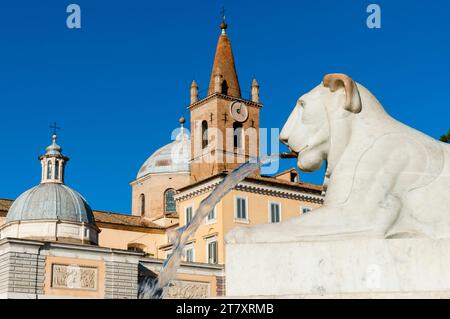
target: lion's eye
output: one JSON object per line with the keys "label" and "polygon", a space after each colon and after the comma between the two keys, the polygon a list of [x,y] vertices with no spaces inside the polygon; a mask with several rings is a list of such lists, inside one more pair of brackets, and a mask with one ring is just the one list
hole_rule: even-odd
{"label": "lion's eye", "polygon": [[299,100],[299,105],[303,108],[304,108],[306,104],[305,101],[301,100]]}

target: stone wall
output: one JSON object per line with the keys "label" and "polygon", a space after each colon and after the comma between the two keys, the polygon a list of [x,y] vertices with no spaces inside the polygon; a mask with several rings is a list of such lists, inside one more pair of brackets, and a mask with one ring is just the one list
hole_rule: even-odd
{"label": "stone wall", "polygon": [[[0,242],[0,298],[40,299],[45,298],[103,298],[128,299],[137,298],[138,286],[138,264],[141,253],[118,250],[87,245],[82,245],[7,238]],[[84,286],[85,282],[82,275],[86,272],[74,272],[70,267],[78,267],[82,269],[95,269],[94,287]],[[60,274],[59,280],[66,280],[66,285],[54,285],[52,264],[61,267],[69,266],[69,270]]]}
{"label": "stone wall", "polygon": [[7,250],[2,250],[0,254],[0,296],[7,298],[37,298],[38,296],[43,294],[45,265],[45,256],[40,255],[37,246],[30,246],[26,245],[20,249],[14,246]]}
{"label": "stone wall", "polygon": [[[220,265],[200,263],[193,263],[181,262],[180,266],[178,267],[176,276],[166,290],[164,298],[177,299],[192,299],[213,298],[225,295],[225,285],[224,268]],[[151,258],[141,258],[139,262],[141,266],[141,275],[153,277],[157,275],[160,271],[164,261]]]}
{"label": "stone wall", "polygon": [[[156,274],[161,268],[163,261],[159,259],[147,258],[141,253],[93,246],[8,238],[0,242],[0,298],[17,299],[78,298],[136,299],[138,295],[139,264],[146,269],[141,269],[141,277],[145,270],[150,274]],[[213,297],[224,294],[223,278],[224,271],[222,266],[205,264],[182,263],[178,271],[177,279],[172,292],[173,298],[202,298]]]}
{"label": "stone wall", "polygon": [[0,295],[7,293],[8,289],[9,259],[9,254],[5,253],[1,255],[0,256]]}
{"label": "stone wall", "polygon": [[9,274],[8,293],[34,294],[37,295],[43,294],[44,280],[45,256],[35,254],[15,252],[11,252],[9,255]]}
{"label": "stone wall", "polygon": [[165,191],[169,189],[177,189],[181,187],[186,186],[190,183],[190,173],[183,173],[169,174],[165,173],[163,174],[153,174],[142,178],[131,183],[132,191],[132,214],[136,216],[141,216],[141,202],[140,198],[141,194],[145,195],[145,217],[149,218],[152,220],[163,217],[165,216],[164,197]]}
{"label": "stone wall", "polygon": [[135,264],[124,262],[110,261],[106,262],[105,298],[112,299],[136,299],[138,291],[138,265],[136,262]]}

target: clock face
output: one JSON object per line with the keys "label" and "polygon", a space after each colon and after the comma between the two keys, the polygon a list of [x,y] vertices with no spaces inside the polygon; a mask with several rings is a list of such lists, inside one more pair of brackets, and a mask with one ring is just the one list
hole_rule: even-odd
{"label": "clock face", "polygon": [[246,105],[244,103],[240,102],[232,102],[230,105],[230,113],[234,120],[238,121],[239,122],[244,122],[247,120],[248,116],[248,109]]}

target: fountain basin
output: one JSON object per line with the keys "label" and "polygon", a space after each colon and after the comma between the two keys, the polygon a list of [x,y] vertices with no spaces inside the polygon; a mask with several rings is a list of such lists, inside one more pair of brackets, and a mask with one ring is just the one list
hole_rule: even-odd
{"label": "fountain basin", "polygon": [[450,298],[450,240],[410,239],[350,239],[341,241],[313,242],[226,244],[226,295],[232,297],[303,298]]}

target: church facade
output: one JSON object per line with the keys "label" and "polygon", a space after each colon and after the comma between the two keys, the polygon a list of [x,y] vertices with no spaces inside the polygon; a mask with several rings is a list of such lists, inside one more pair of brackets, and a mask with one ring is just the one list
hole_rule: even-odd
{"label": "church facade", "polygon": [[[190,90],[189,121],[191,133],[185,129],[186,119],[180,118],[180,130],[173,141],[157,150],[144,162],[131,186],[131,215],[93,210],[83,196],[66,185],[64,179],[66,165],[69,160],[63,153],[54,136],[44,155],[39,157],[41,164],[41,182],[14,200],[0,200],[0,298],[137,298],[140,285],[146,277],[156,277],[164,261],[172,252],[176,231],[190,223],[199,205],[232,170],[260,154],[260,114],[264,108],[259,97],[259,85],[255,78],[250,85],[251,96],[247,99],[242,96],[226,22],[222,22],[206,97],[200,97],[197,83],[193,80]],[[248,227],[264,223],[277,223],[310,211],[323,203],[322,186],[301,182],[297,171],[293,168],[274,176],[265,176],[258,170],[247,177],[225,196],[207,216],[185,247],[184,259],[165,296],[171,298],[205,298],[226,295],[224,264],[226,259],[224,236],[227,232],[237,226]]]}

